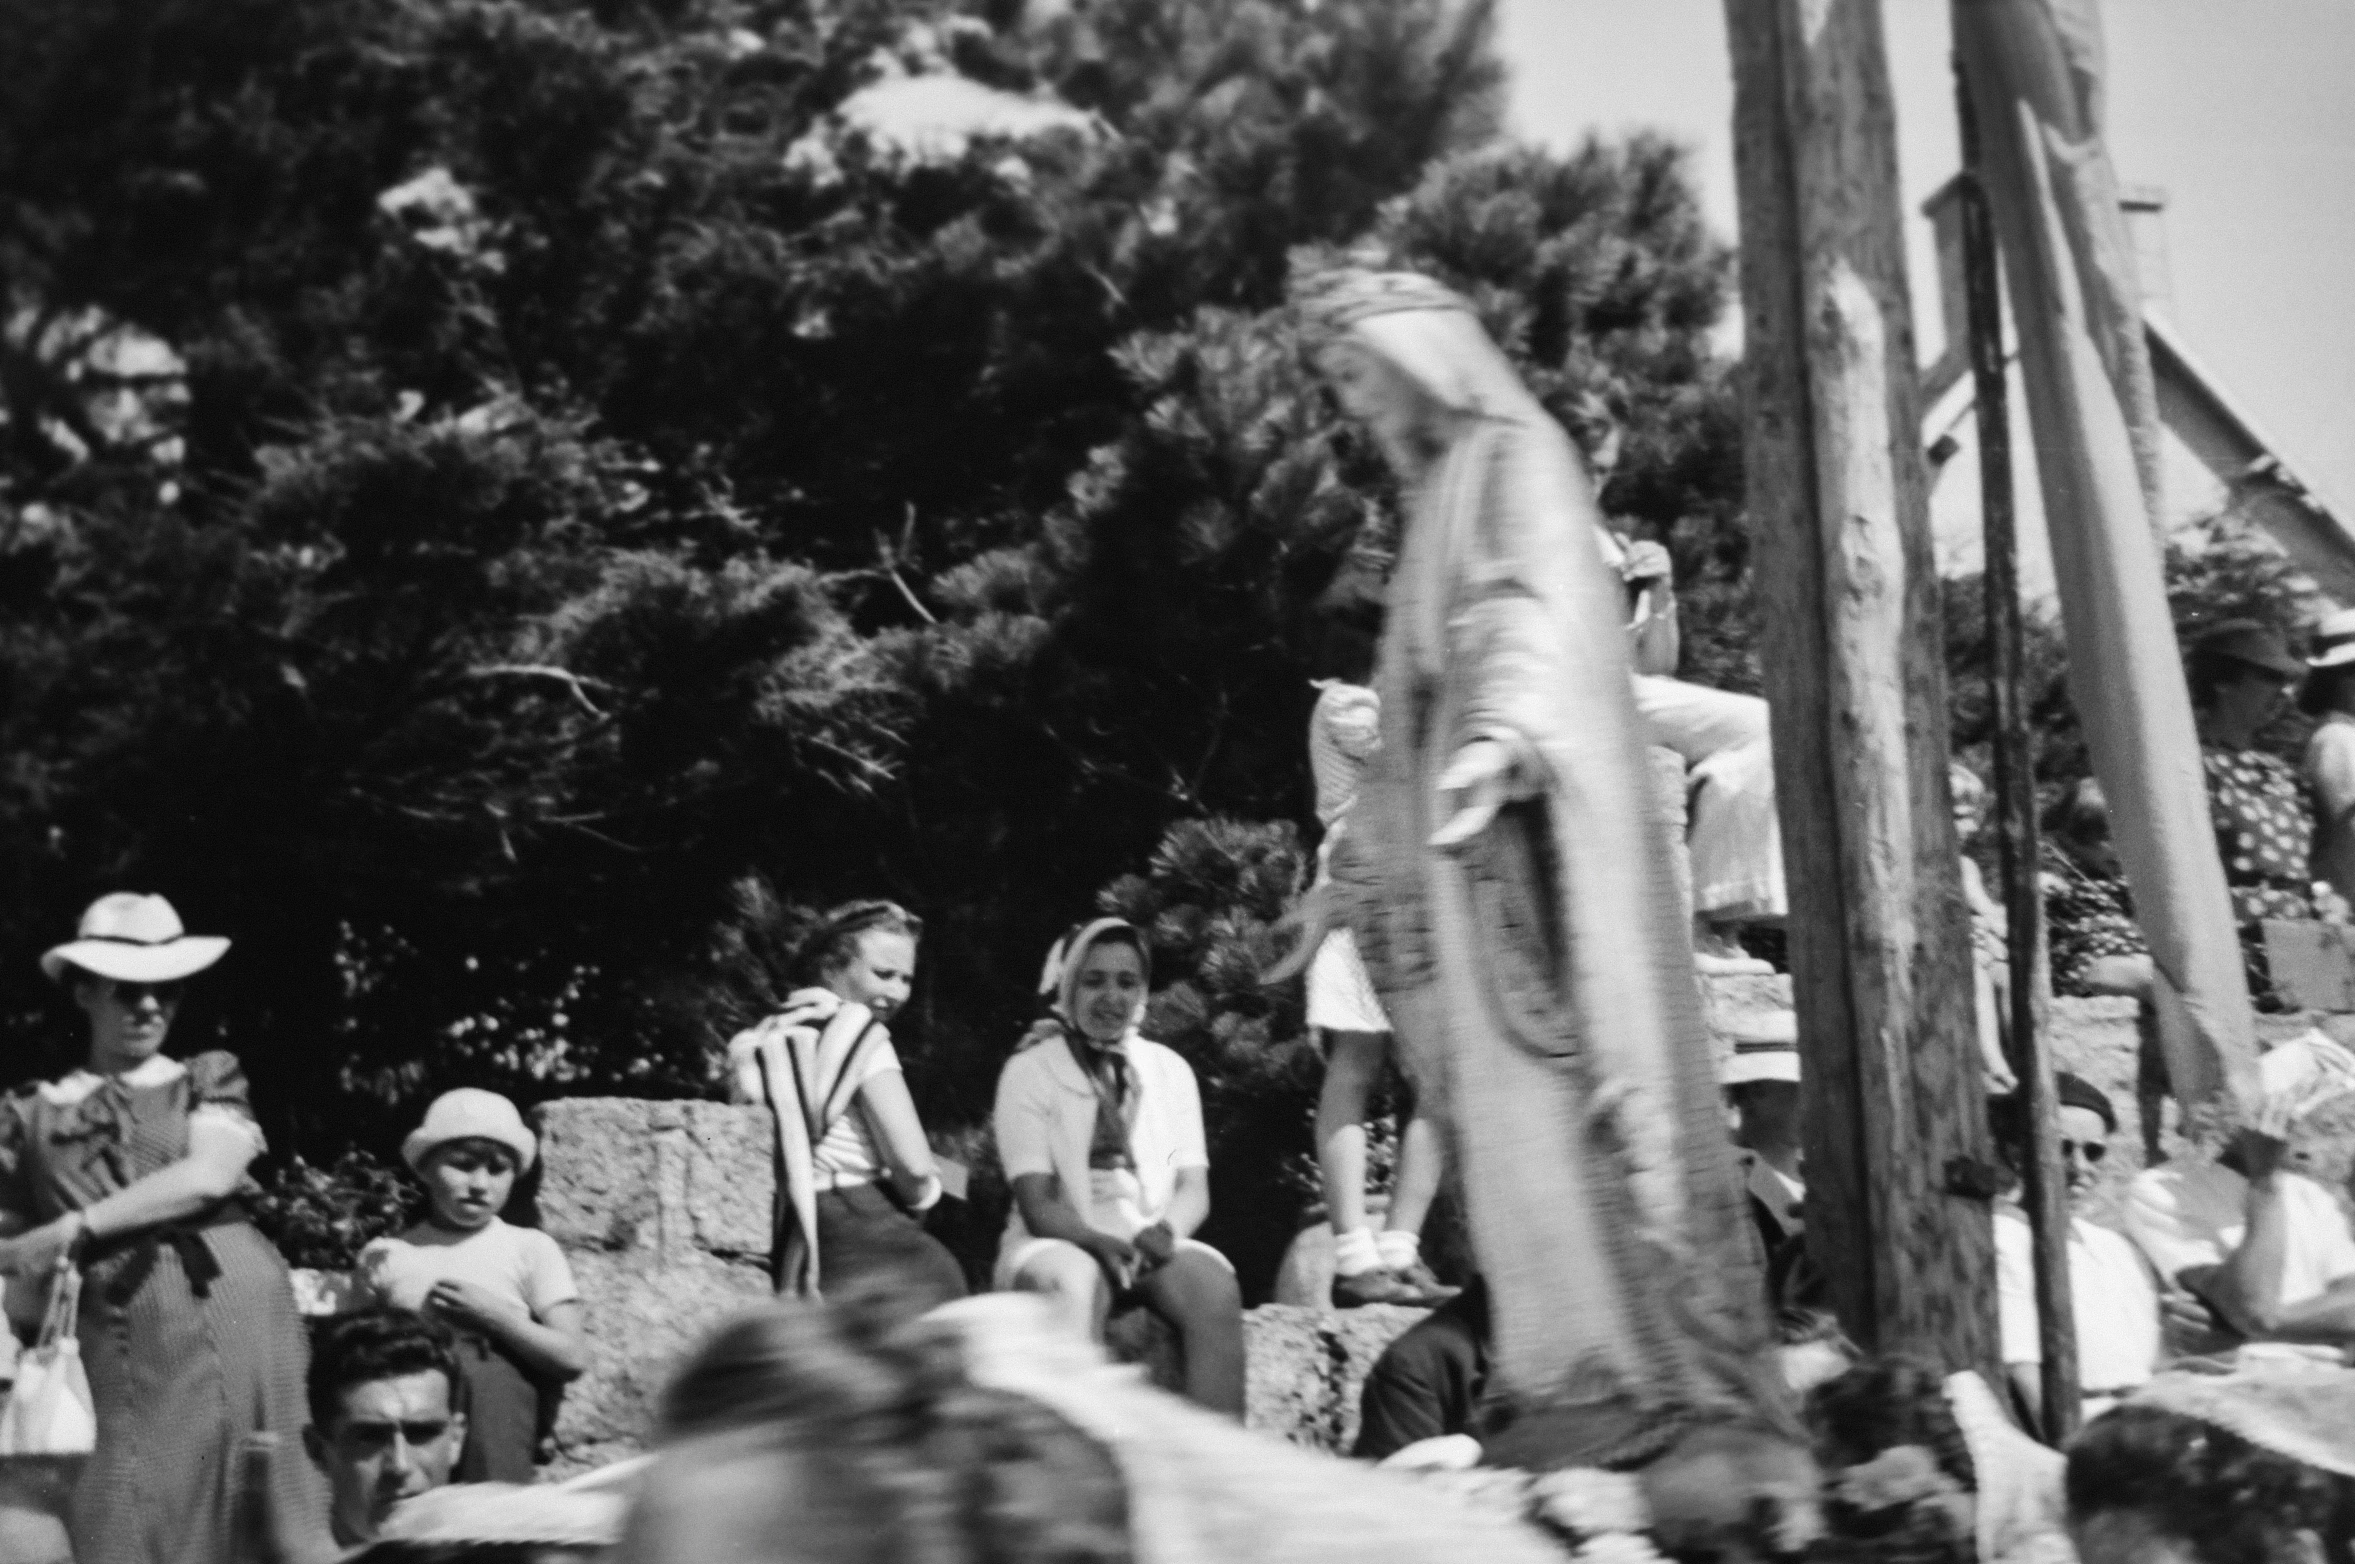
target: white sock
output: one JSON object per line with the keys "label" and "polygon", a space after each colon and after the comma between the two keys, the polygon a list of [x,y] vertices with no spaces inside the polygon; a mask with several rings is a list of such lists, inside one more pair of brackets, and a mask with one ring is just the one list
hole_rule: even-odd
{"label": "white sock", "polygon": [[1360,1226],[1335,1235],[1335,1267],[1337,1275],[1352,1276],[1381,1268],[1383,1261],[1371,1228]]}
{"label": "white sock", "polygon": [[1419,1258],[1419,1235],[1410,1231],[1386,1229],[1376,1237],[1376,1246],[1382,1267],[1396,1271],[1404,1271],[1415,1265]]}

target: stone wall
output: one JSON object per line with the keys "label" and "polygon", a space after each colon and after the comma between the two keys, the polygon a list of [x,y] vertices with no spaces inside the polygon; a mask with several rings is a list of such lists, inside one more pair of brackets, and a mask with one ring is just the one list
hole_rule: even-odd
{"label": "stone wall", "polygon": [[620,1458],[640,1449],[660,1387],[686,1351],[712,1324],[770,1296],[769,1257],[774,1181],[768,1110],[704,1102],[566,1098],[545,1104],[536,1113],[544,1166],[537,1201],[541,1224],[563,1247],[583,1292],[591,1365],[567,1392],[556,1423],[557,1476]]}
{"label": "stone wall", "polygon": [[[769,1255],[775,1186],[768,1109],[699,1102],[653,1102],[625,1099],[561,1099],[536,1110],[544,1164],[537,1202],[541,1226],[561,1244],[583,1290],[591,1366],[568,1390],[557,1420],[555,1477],[634,1454],[640,1448],[662,1386],[687,1351],[714,1324],[770,1296]],[[1420,1314],[1393,1308],[1330,1312],[1270,1305],[1247,1314],[1249,1423],[1299,1443],[1343,1449],[1356,1437],[1359,1391],[1376,1356]]]}

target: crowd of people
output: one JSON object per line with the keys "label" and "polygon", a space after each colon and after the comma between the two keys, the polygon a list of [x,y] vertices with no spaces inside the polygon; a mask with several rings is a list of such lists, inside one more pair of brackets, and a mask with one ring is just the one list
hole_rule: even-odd
{"label": "crowd of people", "polygon": [[[530,1482],[562,1387],[587,1368],[583,1296],[557,1244],[501,1215],[539,1148],[511,1101],[466,1088],[437,1098],[401,1149],[426,1198],[423,1219],[361,1253],[357,1311],[307,1337],[282,1259],[250,1219],[251,1166],[267,1149],[234,1057],[163,1053],[184,984],[224,956],[227,940],[188,934],[160,896],[102,897],[41,964],[87,1021],[85,1068],[0,1101],[0,1265],[18,1333],[33,1333],[70,1276],[96,1437],[71,1498],[72,1556],[83,1564],[228,1561],[257,1519],[291,1558],[369,1545],[398,1506],[445,1484]],[[1115,1317],[1143,1310],[1167,1325],[1187,1400],[1231,1422],[1244,1412],[1243,1300],[1232,1265],[1198,1236],[1210,1214],[1209,1150],[1197,1081],[1182,1056],[1143,1034],[1153,953],[1145,930],[1102,916],[1057,940],[1039,977],[1040,1014],[1003,1063],[992,1122],[1012,1204],[990,1279],[995,1290],[1029,1295],[1064,1342],[1102,1342]],[[2151,1165],[2129,1187],[2121,1233],[2072,1212],[2068,1240],[2089,1511],[2103,1511],[2172,1411],[2137,1398],[2169,1364],[2229,1350],[2341,1360],[2355,1345],[2355,1234],[2332,1194],[2296,1170],[2313,1109],[2355,1088],[2355,1056],[2314,1032],[2266,1054],[2262,1111],[2200,1155]],[[887,900],[836,907],[794,953],[794,991],[726,1049],[732,1095],[771,1108],[779,1184],[773,1252],[778,1293],[811,1303],[888,1294],[901,1321],[958,1304],[968,1276],[922,1220],[947,1187],[889,1032],[916,979],[922,920]],[[1303,945],[1309,1024],[1327,1059],[1314,1132],[1334,1243],[1333,1305],[1407,1304],[1432,1310],[1386,1351],[1365,1386],[1358,1456],[1408,1464],[1459,1460],[1506,1427],[1512,1410],[1489,1391],[1489,1294],[1477,1275],[1443,1282],[1421,1252],[1421,1232],[1443,1181],[1442,1136],[1410,1100],[1380,1226],[1367,1186],[1371,1109],[1401,1045],[1353,932],[1321,916],[1313,889]],[[2266,925],[2315,919],[2355,890],[2355,613],[2325,621],[2309,659],[2251,620],[2209,626],[2186,650],[2214,825],[2259,1007],[2289,1006]],[[1709,974],[1760,971],[1740,933],[1783,917],[1785,897],[1765,704],[1676,680],[1676,604],[1661,547],[1602,527],[1595,542],[1624,588],[1637,730],[1667,762],[1693,962]],[[1836,1424],[1845,1408],[1921,1399],[1925,1440],[1981,1414],[1886,1366],[1848,1363],[1825,1310],[1823,1266],[1805,1234],[1798,1020],[1787,1011],[1738,1024],[1719,1077],[1788,1370]],[[2149,997],[2152,979],[2094,785],[2079,784],[2053,810],[2043,877],[2058,988]],[[1340,678],[1320,688],[1307,739],[1320,822],[1319,889],[1352,846],[1351,807],[1382,730],[1375,690]],[[2028,1427],[2042,1419],[2041,1340],[2027,1222],[2007,1206],[1995,1225],[2002,1389]],[[2016,1171],[2030,1139],[2002,1048],[2003,912],[1971,871],[1982,1039],[1998,1143]],[[2123,1127],[2115,1104],[2089,1081],[2062,1074],[2057,1127],[2070,1200],[2081,1199]],[[1439,837],[1492,819],[1527,759],[1484,737],[1438,779],[1459,806]],[[671,1429],[713,1430],[697,1398],[742,1409],[725,1335],[673,1387]],[[1389,443],[1410,443],[1372,369],[1327,365],[1344,402]],[[2318,723],[2302,771],[2258,745],[2293,687]],[[745,1325],[747,1362],[785,1350],[801,1316],[783,1311]],[[251,1460],[255,1439],[299,1431],[303,1459]],[[1958,771],[1954,790],[1967,841],[1982,799],[1976,777]],[[2165,1076],[2146,1047],[2144,1125]],[[1606,430],[1585,454],[1606,475],[1614,446]]]}

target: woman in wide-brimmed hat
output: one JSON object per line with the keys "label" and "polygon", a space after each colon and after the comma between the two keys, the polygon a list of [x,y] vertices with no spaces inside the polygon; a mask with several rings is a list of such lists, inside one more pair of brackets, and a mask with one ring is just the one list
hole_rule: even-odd
{"label": "woman in wide-brimmed hat", "polygon": [[2211,626],[2189,642],[2185,664],[2187,684],[2198,723],[2213,827],[2240,934],[2251,995],[2261,1009],[2280,1010],[2286,1002],[2273,990],[2262,931],[2265,921],[2315,919],[2311,858],[2313,821],[2303,780],[2286,760],[2259,747],[2258,736],[2282,711],[2287,693],[2307,671],[2271,627],[2251,620],[2230,620]]}
{"label": "woman in wide-brimmed hat", "polygon": [[[232,1556],[241,1440],[258,1431],[289,1433],[303,1427],[306,1344],[282,1258],[246,1218],[247,1167],[264,1148],[238,1060],[216,1050],[180,1062],[162,1053],[186,980],[221,959],[227,939],[188,935],[164,898],[116,892],[85,911],[76,938],[45,953],[40,963],[88,1018],[87,1066],[0,1102],[0,1234],[0,1275],[45,1277],[65,1258],[84,1270],[79,1327],[97,1415],[97,1444],[76,1491],[69,1525],[78,1564],[225,1564]],[[324,1501],[306,1464],[286,1461],[273,1472],[271,1498],[286,1534],[324,1543]]]}

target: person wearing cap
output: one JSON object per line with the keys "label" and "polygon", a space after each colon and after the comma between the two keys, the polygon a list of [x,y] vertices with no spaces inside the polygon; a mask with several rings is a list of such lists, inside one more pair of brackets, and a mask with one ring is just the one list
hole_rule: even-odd
{"label": "person wearing cap", "polygon": [[2212,822],[2242,941],[2251,994],[2260,1009],[2279,1010],[2283,1004],[2272,989],[2261,929],[2266,920],[2312,920],[2316,915],[2312,892],[2312,821],[2303,780],[2287,761],[2257,747],[2258,736],[2279,715],[2290,687],[2308,671],[2304,663],[2290,655],[2277,631],[2254,620],[2229,620],[2213,626],[2192,640],[2186,662],[2186,678],[2199,728]]}
{"label": "person wearing cap", "polygon": [[2355,610],[2342,610],[2327,617],[2315,628],[2316,647],[2298,694],[2299,709],[2318,721],[2305,749],[2303,771],[2313,795],[2316,819],[2312,871],[2350,902],[2355,902]]}
{"label": "person wearing cap", "polygon": [[2274,1045],[2257,1062],[2262,1097],[2250,1122],[2233,1133],[2213,1158],[2185,1157],[2145,1170],[2130,1184],[2123,1212],[2125,1229],[2170,1291],[2197,1302],[2223,1327],[2244,1338],[2355,1348],[2355,1232],[2328,1189],[2290,1169],[2297,1159],[2300,1126],[2316,1108],[2355,1087],[2355,1058],[2317,1031]]}
{"label": "person wearing cap", "polygon": [[500,1217],[518,1177],[536,1162],[536,1139],[511,1101],[491,1091],[463,1087],[438,1096],[402,1147],[404,1159],[428,1191],[428,1215],[397,1238],[377,1239],[360,1253],[361,1290],[374,1301],[426,1314],[456,1332],[466,1428],[455,1476],[461,1482],[530,1482],[542,1422],[556,1390],[586,1369],[580,1292],[562,1251],[548,1233],[509,1225]]}
{"label": "person wearing cap", "polygon": [[1240,1420],[1244,1393],[1244,1350],[1240,1293],[1230,1262],[1192,1236],[1210,1212],[1207,1148],[1197,1081],[1181,1055],[1141,1034],[1150,981],[1142,932],[1121,918],[1105,917],[1081,926],[1058,942],[1041,976],[1057,999],[1050,1015],[1031,1028],[1001,1071],[993,1117],[1000,1158],[1014,1197],[997,1265],[997,1286],[1042,1294],[1065,1329],[1083,1338],[1098,1337],[1115,1301],[1139,1302],[1175,1327],[1183,1345],[1185,1394],[1198,1404]]}
{"label": "person wearing cap", "polygon": [[[2067,1246],[2083,1417],[2092,1419],[2152,1376],[2159,1366],[2162,1341],[2159,1297],[2151,1272],[2131,1241],[2072,1212]],[[1999,1347],[2016,1395],[2031,1412],[2041,1417],[2041,1335],[2034,1283],[2034,1238],[2026,1214],[2013,1198],[1997,1205],[1994,1228],[1997,1263]],[[2056,1121],[2069,1205],[2074,1206],[2091,1188],[2119,1125],[2109,1097],[2076,1074],[2056,1073]],[[2014,1094],[1991,1104],[1999,1150],[2014,1179],[2028,1154],[2028,1128],[2022,1099]]]}
{"label": "person wearing cap", "polygon": [[[248,1219],[249,1165],[265,1149],[239,1061],[224,1051],[177,1060],[163,1053],[187,981],[222,958],[229,940],[188,934],[164,897],[118,892],[98,899],[83,914],[76,938],[43,954],[39,965],[83,1013],[89,1037],[85,1067],[0,1101],[0,1274],[46,1281],[66,1262],[83,1270],[78,1331],[97,1418],[96,1444],[75,1491],[68,1528],[80,1564],[228,1564],[240,1515],[233,1475],[242,1441],[255,1432],[304,1426],[306,1342],[283,1258]],[[315,1471],[292,1461],[274,1471],[267,1496],[285,1534],[326,1545],[325,1498]]]}
{"label": "person wearing cap", "polygon": [[1730,1026],[1734,1047],[1720,1071],[1754,1220],[1769,1257],[1803,1231],[1804,1184],[1801,1167],[1800,1070],[1795,1013],[1782,1009],[1757,1016],[1740,1016]]}

